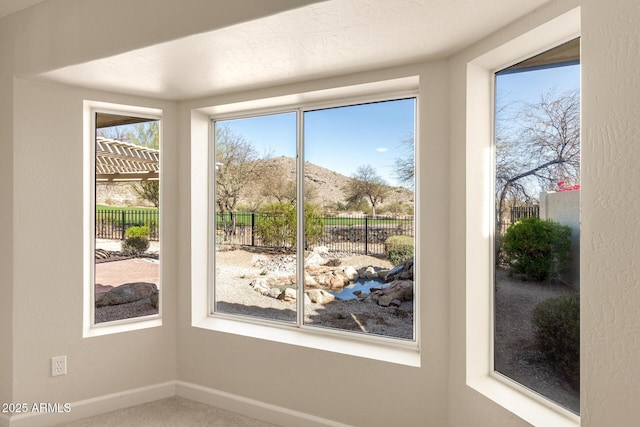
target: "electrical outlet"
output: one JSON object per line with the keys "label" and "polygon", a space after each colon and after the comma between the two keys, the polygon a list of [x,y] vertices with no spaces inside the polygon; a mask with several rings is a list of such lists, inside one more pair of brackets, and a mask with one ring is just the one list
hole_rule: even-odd
{"label": "electrical outlet", "polygon": [[54,376],[64,375],[67,374],[67,360],[66,356],[59,356],[51,358],[51,375]]}

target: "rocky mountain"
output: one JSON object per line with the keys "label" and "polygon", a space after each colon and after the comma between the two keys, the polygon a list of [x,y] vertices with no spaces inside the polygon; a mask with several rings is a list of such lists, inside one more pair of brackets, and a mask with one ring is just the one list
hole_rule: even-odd
{"label": "rocky mountain", "polygon": [[[347,186],[351,178],[312,163],[305,162],[305,184],[309,190],[309,187],[315,196],[312,201],[319,204],[325,209],[330,211],[335,209],[338,202],[345,203],[346,196],[344,190]],[[400,203],[409,208],[413,208],[414,198],[414,193],[403,187],[395,187],[389,186],[390,192],[388,197],[380,206],[383,210],[390,205]],[[288,181],[295,182],[296,170],[295,159],[283,156],[264,160],[265,164],[282,170]]]}

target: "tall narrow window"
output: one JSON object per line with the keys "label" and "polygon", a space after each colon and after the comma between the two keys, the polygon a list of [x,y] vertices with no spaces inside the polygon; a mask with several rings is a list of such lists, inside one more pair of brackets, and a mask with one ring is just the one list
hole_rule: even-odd
{"label": "tall narrow window", "polygon": [[495,150],[495,285],[494,300],[495,320],[494,343],[494,365],[495,371],[574,412],[579,414],[579,263],[580,207],[580,95],[579,40],[577,39],[496,73]]}
{"label": "tall narrow window", "polygon": [[213,310],[215,314],[247,316],[263,320],[285,322],[299,328],[319,327],[415,341],[413,256],[414,250],[414,157],[415,97],[321,109],[306,109],[302,106],[291,112],[214,121],[214,138],[210,171],[213,187],[210,212],[215,212],[210,246],[213,254]]}
{"label": "tall narrow window", "polygon": [[95,209],[94,324],[152,316],[159,314],[160,218],[160,120],[99,112],[95,116]]}

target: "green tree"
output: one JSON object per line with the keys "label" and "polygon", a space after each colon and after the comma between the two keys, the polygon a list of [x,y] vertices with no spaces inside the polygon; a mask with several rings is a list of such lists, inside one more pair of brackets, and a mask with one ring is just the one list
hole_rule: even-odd
{"label": "green tree", "polygon": [[379,176],[371,165],[367,164],[359,167],[345,189],[347,197],[346,201],[350,204],[356,204],[362,199],[366,199],[371,204],[372,212],[372,216],[376,218],[376,206],[383,202],[389,192],[389,188],[383,179]]}
{"label": "green tree", "polygon": [[[256,223],[256,235],[260,238],[262,245],[284,249],[290,249],[295,247],[297,239],[296,226],[296,205],[285,202],[280,202],[267,205],[260,209]],[[305,245],[316,244],[324,229],[324,220],[319,216],[317,208],[308,202],[305,206],[304,225]]]}

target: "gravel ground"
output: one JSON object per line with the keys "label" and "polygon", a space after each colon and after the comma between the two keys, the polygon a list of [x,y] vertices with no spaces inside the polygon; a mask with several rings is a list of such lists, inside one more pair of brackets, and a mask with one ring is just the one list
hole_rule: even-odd
{"label": "gravel ground", "polygon": [[577,293],[574,289],[559,283],[544,284],[533,282],[527,282],[509,277],[505,270],[497,270],[496,275],[495,310],[496,314],[495,347],[495,370],[513,379],[534,391],[545,396],[576,413],[579,413],[579,392],[573,389],[555,372],[535,345],[532,324],[532,315],[534,307],[540,302],[549,298]]}
{"label": "gravel ground", "polygon": [[[265,296],[254,290],[249,283],[266,271],[269,277],[278,276],[288,276],[294,273],[295,258],[291,256],[268,256],[240,250],[217,253],[217,281],[216,293],[217,309],[222,312],[295,322],[296,301],[288,302]],[[403,302],[400,307],[381,307],[376,304],[360,302],[356,300],[342,301],[337,300],[324,305],[312,303],[305,305],[305,323],[311,325],[407,339],[413,339],[413,301]],[[369,266],[388,268],[393,266],[386,260],[369,256],[350,256],[342,253],[341,266],[350,265],[357,269]],[[277,262],[264,263],[265,258],[276,258]]]}
{"label": "gravel ground", "polygon": [[[216,308],[220,312],[294,322],[296,318],[296,301],[283,301],[260,294],[249,285],[254,278],[263,276],[266,271],[269,277],[288,276],[294,273],[295,257],[278,254],[269,255],[241,250],[225,251],[216,254],[217,265]],[[400,307],[381,307],[374,303],[366,303],[355,300],[343,301],[335,301],[324,305],[312,303],[305,305],[305,324],[413,340],[413,301],[403,302]],[[96,308],[96,323],[156,314],[158,310],[152,307],[147,299],[132,303]],[[339,254],[342,266],[350,265],[357,269],[369,266],[388,268],[394,267],[386,260],[370,256],[352,256],[348,254]]]}
{"label": "gravel ground", "polygon": [[101,323],[111,321],[151,315],[158,314],[158,309],[153,307],[148,299],[144,299],[135,302],[124,304],[100,307],[95,309],[95,323]]}

